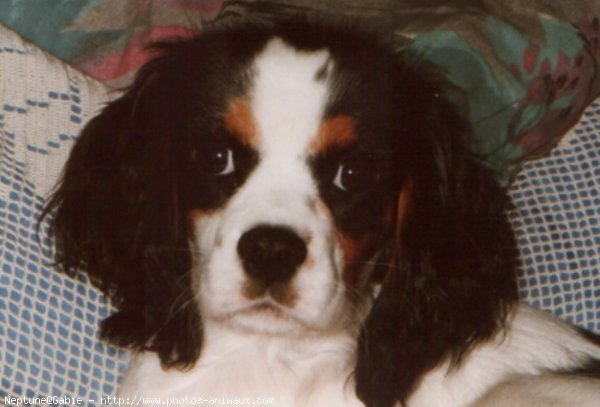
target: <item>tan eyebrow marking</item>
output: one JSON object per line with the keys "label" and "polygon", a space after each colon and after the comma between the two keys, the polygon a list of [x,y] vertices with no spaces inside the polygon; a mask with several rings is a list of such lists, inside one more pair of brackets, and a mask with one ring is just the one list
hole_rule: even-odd
{"label": "tan eyebrow marking", "polygon": [[228,132],[234,137],[243,145],[256,147],[258,142],[257,137],[257,128],[256,121],[249,103],[245,98],[241,97],[233,100],[229,105],[224,117],[225,126]]}
{"label": "tan eyebrow marking", "polygon": [[311,141],[310,148],[311,153],[318,155],[335,148],[347,147],[357,141],[358,137],[356,129],[356,122],[351,116],[343,115],[339,115],[327,119],[321,124],[314,139]]}

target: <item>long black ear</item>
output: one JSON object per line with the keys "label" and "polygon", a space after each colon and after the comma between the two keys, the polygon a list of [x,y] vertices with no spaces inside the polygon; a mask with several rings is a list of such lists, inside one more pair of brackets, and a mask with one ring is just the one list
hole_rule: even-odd
{"label": "long black ear", "polygon": [[[45,212],[55,214],[51,229],[56,251],[56,259],[63,271],[71,275],[81,271],[87,273],[93,282],[114,301],[118,311],[105,320],[101,327],[102,336],[118,346],[156,350],[165,365],[186,365],[194,362],[199,355],[202,337],[200,317],[191,289],[190,269],[192,265],[189,243],[191,232],[182,210],[177,188],[177,179],[181,172],[174,157],[182,156],[174,149],[179,148],[174,120],[176,101],[166,102],[164,93],[170,84],[160,83],[166,78],[176,78],[178,74],[161,72],[173,68],[164,56],[147,64],[140,72],[132,88],[123,96],[109,105],[87,125],[77,141],[66,164],[62,179]],[[165,123],[173,127],[166,132]]]}
{"label": "long black ear", "polygon": [[443,98],[444,88],[431,72],[424,77],[420,68],[412,72],[408,69],[398,91],[407,95],[398,117],[404,118],[404,140],[397,160],[404,163],[407,173],[400,197],[398,222],[392,259],[378,296],[360,334],[356,373],[357,393],[368,407],[387,407],[406,401],[425,373],[446,360],[454,367],[460,362],[461,356],[479,342],[488,339],[502,326],[510,305],[517,299],[515,243],[513,234],[504,212],[509,202],[505,191],[499,187],[492,175],[465,146],[469,128],[452,105]]}

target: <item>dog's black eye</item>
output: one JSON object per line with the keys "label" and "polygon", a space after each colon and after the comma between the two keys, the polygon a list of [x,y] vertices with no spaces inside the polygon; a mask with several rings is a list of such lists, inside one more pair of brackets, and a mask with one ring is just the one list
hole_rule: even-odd
{"label": "dog's black eye", "polygon": [[235,165],[233,157],[233,151],[229,149],[214,152],[209,163],[211,171],[214,175],[220,176],[232,174],[235,170]]}
{"label": "dog's black eye", "polygon": [[340,163],[337,168],[333,181],[334,186],[339,189],[346,192],[357,192],[367,188],[372,184],[376,183],[380,180],[381,176],[379,172],[375,170],[370,171],[359,165],[355,165],[348,163]]}
{"label": "dog's black eye", "polygon": [[352,177],[357,174],[357,170],[354,169],[343,164],[339,164],[336,174],[334,178],[333,183],[339,189],[344,191],[348,191],[350,187],[349,183],[352,183]]}
{"label": "dog's black eye", "polygon": [[192,161],[196,161],[200,160],[201,165],[206,173],[217,176],[223,176],[233,174],[236,170],[233,150],[229,148],[219,148],[211,151],[204,157],[200,158],[198,150],[193,150],[191,155]]}

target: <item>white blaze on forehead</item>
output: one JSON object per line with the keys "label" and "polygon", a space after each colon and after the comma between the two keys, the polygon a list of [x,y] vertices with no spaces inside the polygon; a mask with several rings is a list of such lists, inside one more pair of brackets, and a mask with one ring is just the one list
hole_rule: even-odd
{"label": "white blaze on forehead", "polygon": [[313,51],[299,51],[277,38],[270,41],[256,60],[254,67],[255,77],[251,92],[251,104],[258,128],[260,149],[263,153],[272,151],[272,149],[292,148],[300,155],[306,151],[320,124],[327,99],[327,80],[317,80],[318,73],[328,62],[329,52],[325,50]]}

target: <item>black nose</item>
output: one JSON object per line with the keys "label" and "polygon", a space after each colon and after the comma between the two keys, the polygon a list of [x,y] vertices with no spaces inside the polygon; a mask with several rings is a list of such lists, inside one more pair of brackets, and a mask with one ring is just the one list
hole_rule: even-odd
{"label": "black nose", "polygon": [[305,259],[307,254],[307,248],[305,242],[295,232],[288,228],[279,226],[260,225],[249,230],[242,235],[237,246],[237,250],[242,262],[245,272],[251,277],[267,286],[279,282],[284,282],[290,279]]}

